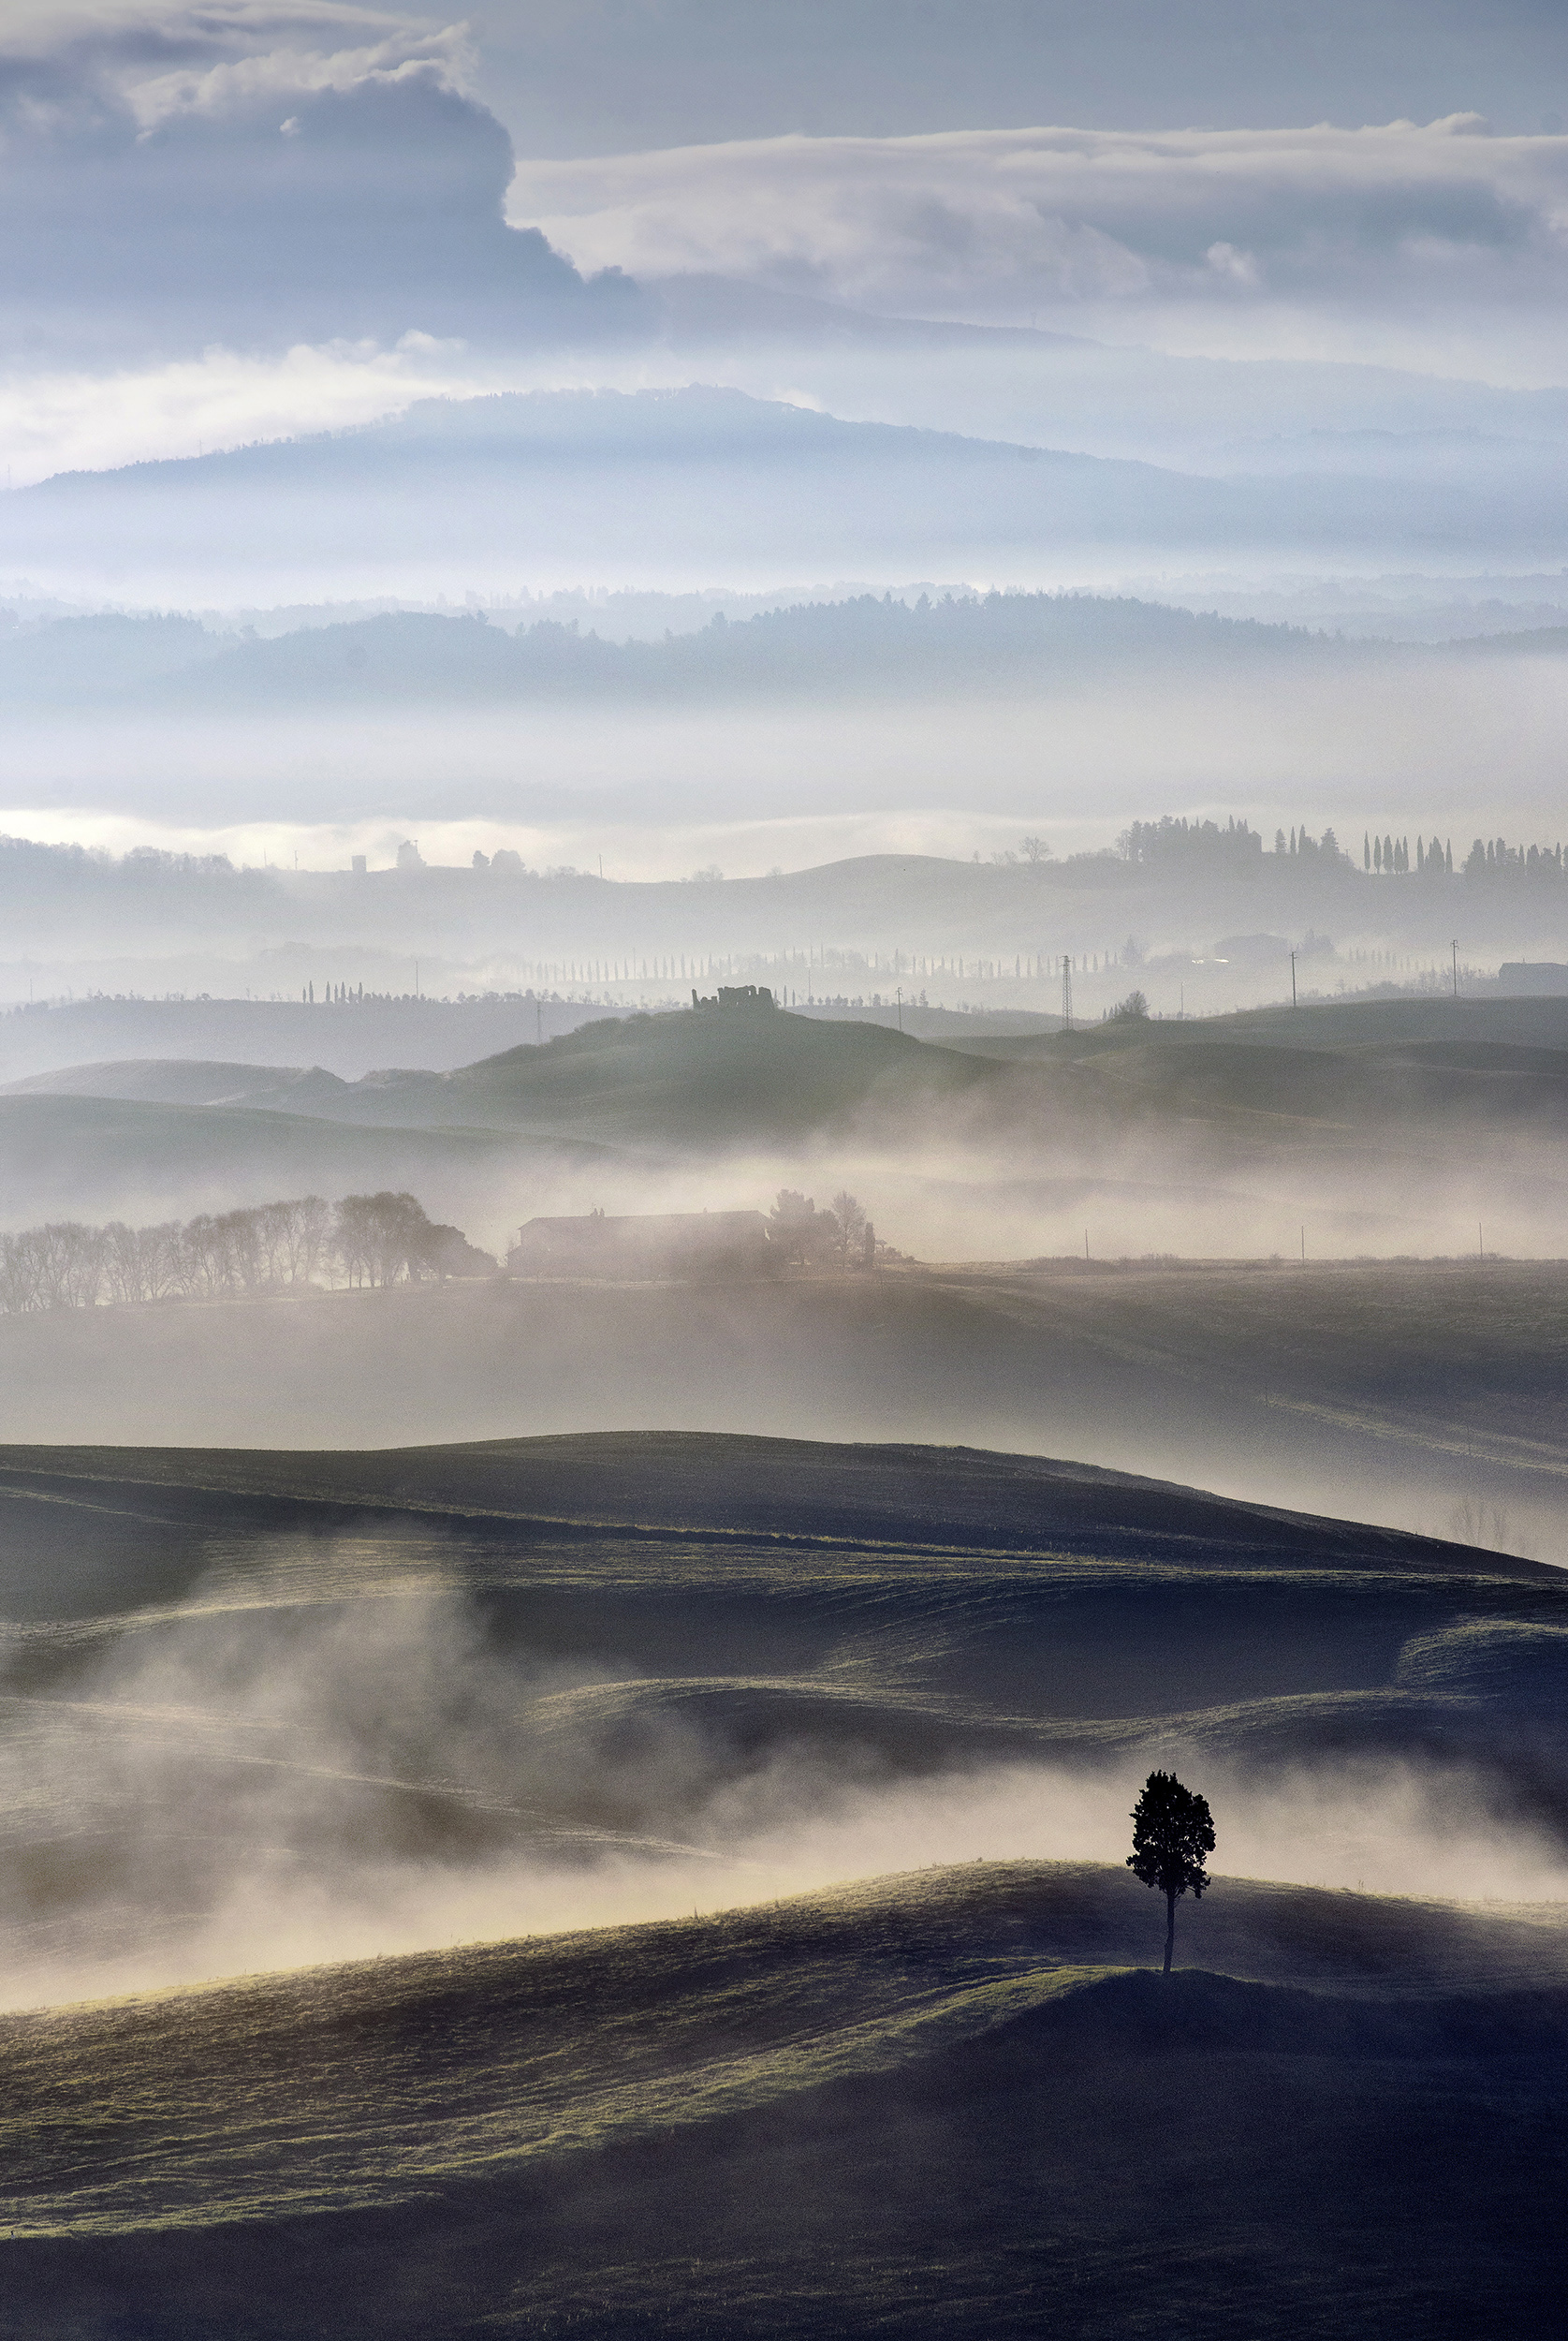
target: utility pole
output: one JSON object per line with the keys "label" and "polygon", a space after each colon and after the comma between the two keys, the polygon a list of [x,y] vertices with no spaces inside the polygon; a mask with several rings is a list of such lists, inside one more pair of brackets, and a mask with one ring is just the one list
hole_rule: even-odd
{"label": "utility pole", "polygon": [[901,1035],[902,1031],[901,1019],[901,986],[896,988],[896,995],[898,1006],[898,1028]]}
{"label": "utility pole", "polygon": [[1457,938],[1451,942],[1453,994],[1454,1000],[1458,1001],[1457,949]]}
{"label": "utility pole", "polygon": [[1063,1029],[1070,1034],[1074,1028],[1072,989],[1072,964],[1070,955],[1062,955],[1062,1011]]}
{"label": "utility pole", "polygon": [[1292,999],[1293,1010],[1297,1010],[1297,951],[1293,949],[1290,953],[1292,983]]}

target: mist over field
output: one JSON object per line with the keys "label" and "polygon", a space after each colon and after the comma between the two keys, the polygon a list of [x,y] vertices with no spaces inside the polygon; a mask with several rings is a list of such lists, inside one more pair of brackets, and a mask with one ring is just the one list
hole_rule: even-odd
{"label": "mist over field", "polygon": [[[20,1894],[6,1925],[6,1994],[25,2002],[480,1938],[763,1903],[872,1872],[978,1859],[1102,1861],[1113,1854],[1126,1801],[1150,1759],[1198,1764],[1239,1815],[1221,1870],[1377,1893],[1420,1892],[1437,1861],[1454,1894],[1515,1901],[1561,1895],[1564,1806],[1543,1731],[1562,1669],[1557,1572],[1505,1559],[1478,1592],[1465,1548],[1244,1510],[1169,1491],[1162,1512],[1136,1480],[975,1457],[966,1486],[939,1449],[905,1449],[890,1517],[932,1553],[821,1548],[806,1573],[766,1535],[711,1534],[714,1509],[811,1540],[813,1517],[879,1500],[866,1467],[889,1450],[623,1437],[498,1444],[378,1457],[212,1460],[7,1448],[2,1467],[19,1617],[7,1633],[2,1745]],[[1079,1547],[1078,1575],[1050,1594],[1018,1553],[952,1550],[965,1510],[1036,1545]],[[113,1489],[115,1551],[66,1560],[90,1488]],[[517,1499],[556,1506],[568,1492],[600,1514],[601,1533],[516,1517]],[[1366,1581],[1338,1621],[1324,1576],[1358,1550]],[[1296,1567],[1268,1583],[1247,1556],[1282,1530]],[[47,1595],[15,1572],[22,1553],[66,1563]],[[465,1484],[484,1504],[465,1521],[448,1506]],[[1207,1564],[1183,1550],[1194,1530],[1211,1540]]]}
{"label": "mist over field", "polygon": [[1237,0],[1189,9],[587,1],[453,20],[339,0],[16,0],[0,16],[0,2341],[428,2341],[1126,2338],[1479,2341],[1560,2330],[1568,1991],[1568,847],[1561,784],[1568,744],[1568,49],[1559,10],[1326,4],[1308,26]]}

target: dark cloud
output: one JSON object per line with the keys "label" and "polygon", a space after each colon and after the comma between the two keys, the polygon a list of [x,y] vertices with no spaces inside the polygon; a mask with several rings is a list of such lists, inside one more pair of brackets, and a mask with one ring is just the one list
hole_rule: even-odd
{"label": "dark cloud", "polygon": [[590,284],[533,228],[507,226],[502,209],[514,165],[508,136],[492,113],[456,85],[449,58],[425,43],[381,39],[339,52],[290,43],[287,25],[227,18],[212,36],[194,18],[78,32],[53,52],[0,59],[0,184],[8,227],[0,253],[0,306],[12,353],[125,357],[222,341],[260,348],[344,338],[392,343],[410,331],[497,346],[604,337],[636,324],[637,293],[613,272]]}

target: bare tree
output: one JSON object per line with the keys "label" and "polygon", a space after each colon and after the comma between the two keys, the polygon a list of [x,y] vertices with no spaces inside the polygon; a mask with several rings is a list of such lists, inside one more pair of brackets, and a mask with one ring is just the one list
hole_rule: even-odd
{"label": "bare tree", "polygon": [[344,1197],[338,1207],[334,1234],[337,1250],[351,1281],[384,1287],[405,1275],[410,1282],[438,1273],[432,1255],[432,1240],[436,1232],[418,1200],[411,1194],[384,1191],[373,1196]]}
{"label": "bare tree", "polygon": [[311,1196],[138,1229],[119,1221],[101,1228],[58,1221],[0,1236],[0,1314],[154,1302],[177,1293],[193,1299],[301,1288],[338,1265],[350,1282],[378,1285],[485,1272],[487,1256],[473,1249],[459,1228],[433,1225],[416,1198],[405,1192],[344,1198],[335,1214],[321,1197]]}
{"label": "bare tree", "polygon": [[856,1198],[845,1189],[833,1197],[832,1209],[834,1223],[833,1245],[841,1270],[848,1270],[853,1250],[862,1246],[867,1224],[867,1215]]}
{"label": "bare tree", "polygon": [[104,1275],[109,1298],[115,1303],[131,1304],[160,1300],[172,1287],[180,1230],[174,1224],[137,1229],[116,1221],[104,1229]]}
{"label": "bare tree", "polygon": [[282,1224],[279,1259],[283,1280],[291,1286],[311,1284],[321,1271],[329,1257],[332,1239],[332,1212],[324,1198],[309,1196],[277,1207],[287,1217]]}

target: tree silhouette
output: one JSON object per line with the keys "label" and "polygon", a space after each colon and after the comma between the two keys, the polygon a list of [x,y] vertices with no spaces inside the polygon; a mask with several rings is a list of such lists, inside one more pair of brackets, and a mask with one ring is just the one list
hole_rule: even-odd
{"label": "tree silhouette", "polygon": [[1165,1893],[1168,1905],[1164,1972],[1168,1977],[1173,1958],[1176,1898],[1191,1890],[1196,1901],[1209,1884],[1203,1856],[1213,1851],[1216,1840],[1209,1806],[1203,1796],[1186,1789],[1173,1773],[1155,1771],[1150,1774],[1131,1817],[1134,1822],[1134,1849],[1126,1862],[1140,1881]]}

